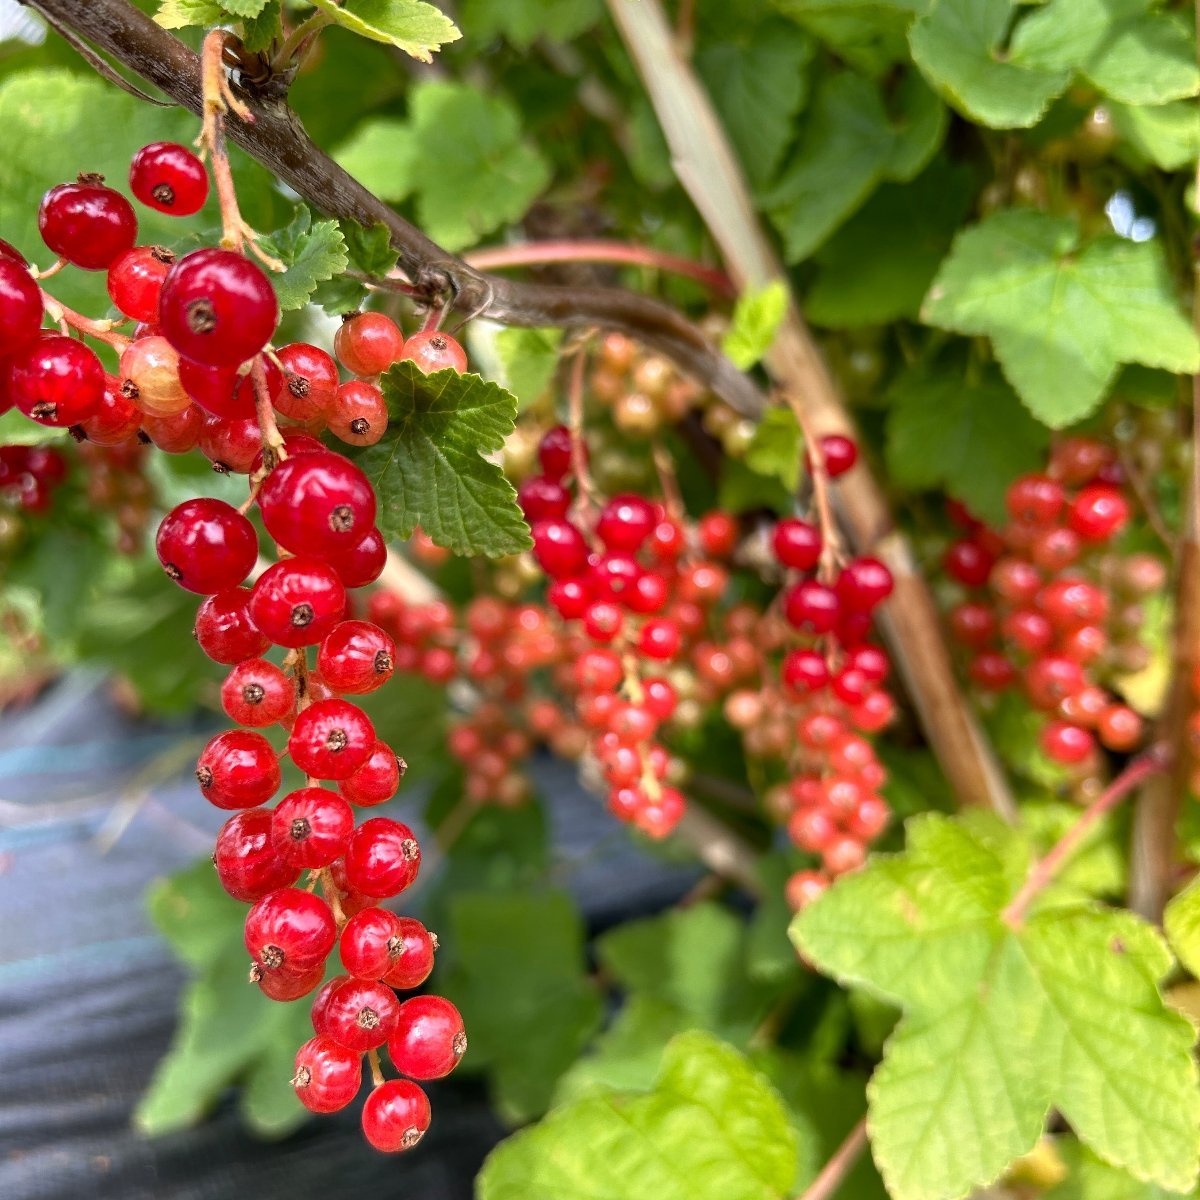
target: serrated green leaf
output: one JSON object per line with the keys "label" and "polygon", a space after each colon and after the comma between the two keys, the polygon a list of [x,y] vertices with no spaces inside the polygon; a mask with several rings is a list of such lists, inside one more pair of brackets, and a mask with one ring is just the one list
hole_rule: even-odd
{"label": "serrated green leaf", "polygon": [[252,19],[260,16],[271,0],[220,0],[220,7],[230,16],[240,19]]}
{"label": "serrated green leaf", "polygon": [[222,6],[212,0],[164,0],[153,18],[160,26],[170,29],[197,26],[213,26],[223,23],[226,18]]}
{"label": "serrated green leaf", "polygon": [[877,85],[858,75],[844,72],[826,77],[817,88],[805,121],[799,146],[782,178],[763,195],[763,205],[784,239],[789,263],[808,257],[845,220],[858,209],[878,183],[885,178],[907,178],[919,171],[936,150],[945,131],[945,109],[915,75],[906,78],[896,94],[900,112],[890,116]]}
{"label": "serrated green leaf", "polygon": [[[398,203],[413,195],[418,223],[430,237],[451,251],[463,249],[506,223],[519,219],[550,180],[550,167],[536,147],[522,137],[520,113],[507,101],[462,83],[438,81],[418,84],[411,93],[409,120],[378,119],[365,122],[335,156],[346,169],[384,199]],[[427,168],[432,161],[439,165],[436,171]]]}
{"label": "serrated green leaf", "polygon": [[359,271],[375,278],[386,278],[396,263],[399,255],[391,243],[391,232],[385,223],[379,222],[368,228],[349,221],[341,221],[340,227],[350,261]]}
{"label": "serrated green leaf", "polygon": [[462,34],[453,21],[440,10],[423,0],[347,0],[340,4],[335,0],[309,0],[336,23],[363,37],[394,46],[422,62],[432,62],[432,54],[443,46],[461,38]]}
{"label": "serrated green leaf", "polygon": [[241,36],[245,48],[252,53],[264,52],[281,33],[282,0],[269,0],[256,15],[241,19]]}
{"label": "serrated green leaf", "polygon": [[1158,106],[1130,106],[1114,103],[1107,106],[1115,132],[1149,161],[1165,170],[1172,171],[1180,169],[1200,157],[1200,111],[1194,103],[1182,101]]}
{"label": "serrated green leaf", "polygon": [[785,1109],[777,1093],[738,1053],[703,1033],[685,1033],[668,1045],[656,1085],[650,1093],[592,1096],[554,1112],[540,1124],[509,1139],[490,1155],[477,1182],[479,1200],[582,1200],[602,1195],[608,1200],[733,1200],[778,1200],[793,1183],[796,1167],[796,1147]]}
{"label": "serrated green leaf", "polygon": [[1054,98],[1067,87],[1073,71],[1062,68],[1044,68],[1012,62],[1001,50],[1017,9],[1013,0],[936,0],[930,12],[918,18],[908,33],[913,60],[937,91],[964,114],[981,123],[996,128],[1028,127],[1036,123]]}
{"label": "serrated green leaf", "polygon": [[1104,1162],[1073,1138],[1059,1137],[1054,1140],[1055,1153],[1068,1171],[1068,1177],[1041,1195],[1041,1200],[1178,1200],[1179,1193],[1165,1190],[1155,1185],[1138,1181],[1125,1172]]}
{"label": "serrated green leaf", "polygon": [[1050,71],[1076,69],[1109,97],[1130,104],[1160,104],[1194,95],[1200,88],[1200,69],[1196,61],[1193,36],[1173,14],[1151,13],[1148,0],[1052,0],[1022,20],[1012,39],[1010,59],[1014,63]]}
{"label": "serrated green leaf", "polygon": [[549,6],[541,0],[465,0],[461,9],[462,24],[470,37],[485,40],[502,36],[518,49],[526,50],[540,39],[564,42],[570,41],[593,27],[603,16],[603,0],[557,0]]}
{"label": "serrated green leaf", "polygon": [[[441,978],[442,989],[460,1007],[470,1034],[472,1068],[485,1068],[492,1084],[494,1102],[505,1119],[519,1124],[545,1112],[559,1077],[572,1064],[601,1022],[601,997],[585,973],[583,924],[570,896],[560,892],[459,894],[450,901],[450,944],[453,948],[454,968]],[[529,936],[514,936],[514,931],[527,931]]]}
{"label": "serrated green leaf", "polygon": [[970,175],[967,170],[939,163],[907,185],[886,184],[880,187],[863,206],[813,257],[818,271],[804,302],[804,313],[813,324],[841,328],[881,324],[918,314],[921,302],[970,204]]}
{"label": "serrated green leaf", "polygon": [[990,817],[953,820],[932,814],[910,820],[905,854],[875,859],[865,870],[842,879],[794,920],[791,934],[804,955],[839,981],[862,986],[905,1011],[869,1088],[871,1148],[894,1200],[949,1200],[993,1181],[1014,1159],[1033,1148],[1052,1105],[1093,1150],[1139,1179],[1182,1190],[1193,1185],[1200,1155],[1200,1091],[1191,1051],[1195,1033],[1185,1018],[1166,1007],[1157,986],[1171,959],[1156,931],[1129,913],[1105,910],[1086,902],[1068,903],[1063,890],[1044,892],[1020,927],[1012,928],[1000,916],[1029,869],[1029,848],[1021,834]]}
{"label": "serrated green leaf", "polygon": [[917,0],[912,4],[871,3],[858,0],[773,0],[774,5],[780,12],[794,20],[823,43],[842,61],[872,79],[882,79],[896,64],[908,60],[907,30],[914,13],[924,11],[929,0]]}
{"label": "serrated green leaf", "polygon": [[510,555],[532,545],[514,490],[497,464],[482,456],[497,451],[514,427],[517,400],[509,392],[477,375],[444,370],[426,376],[412,363],[404,360],[392,366],[379,380],[389,407],[389,428],[383,440],[358,455],[359,464],[372,480],[380,503],[379,524],[387,538],[407,538],[418,525],[437,543],[459,554]]}
{"label": "serrated green leaf", "polygon": [[560,358],[562,331],[557,329],[528,329],[509,327],[499,331],[495,338],[495,348],[500,370],[500,379],[504,386],[517,397],[519,413],[543,397],[553,380]]}
{"label": "serrated green leaf", "polygon": [[1151,242],[1137,243],[1106,235],[1084,243],[1074,220],[1028,210],[1007,210],[991,215],[958,236],[925,301],[921,316],[925,322],[962,333],[990,335],[1003,371],[1034,416],[1052,428],[1060,428],[1096,410],[1121,363],[1136,363],[1186,373],[1200,369],[1200,341],[1179,309],[1159,247]]}
{"label": "serrated green leaf", "polygon": [[789,493],[795,492],[799,484],[803,463],[803,435],[793,412],[787,407],[772,407],[764,413],[745,451],[744,458],[746,465],[759,475],[776,478]]}
{"label": "serrated green leaf", "polygon": [[746,370],[757,364],[769,350],[787,311],[789,301],[787,284],[782,280],[774,280],[758,289],[745,292],[737,299],[729,328],[722,340],[722,351],[739,369]]}
{"label": "serrated green leaf", "polygon": [[1190,973],[1200,979],[1200,878],[1194,880],[1168,903],[1164,915],[1164,931],[1177,957]]}
{"label": "serrated green leaf", "polygon": [[336,220],[323,220],[313,223],[310,211],[305,206],[297,206],[292,220],[286,228],[259,239],[261,247],[269,254],[283,262],[286,268],[284,272],[267,271],[277,294],[281,309],[288,311],[305,307],[319,283],[333,279],[347,269],[349,259],[343,236]]}
{"label": "serrated green leaf", "polygon": [[1009,484],[1020,475],[1038,469],[1050,440],[1048,431],[1025,410],[1014,393],[994,372],[977,381],[964,380],[961,372],[948,365],[940,369],[917,370],[902,375],[888,392],[886,456],[890,475],[901,486],[921,490],[943,487],[982,520],[1002,524],[1006,518],[1005,493]]}
{"label": "serrated green leaf", "polygon": [[310,303],[318,305],[330,316],[341,317],[358,311],[369,295],[367,287],[359,281],[347,275],[341,275],[332,279],[318,283],[314,289],[310,298]]}

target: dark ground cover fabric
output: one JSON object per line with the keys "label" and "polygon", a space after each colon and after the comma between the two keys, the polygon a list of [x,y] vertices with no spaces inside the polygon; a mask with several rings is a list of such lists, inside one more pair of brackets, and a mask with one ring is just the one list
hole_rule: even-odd
{"label": "dark ground cover fabric", "polygon": [[[469,1200],[474,1176],[487,1152],[505,1132],[489,1109],[484,1085],[473,1079],[443,1081],[431,1087],[435,1121],[419,1150],[399,1161],[367,1150],[357,1126],[357,1109],[312,1121],[279,1143],[256,1140],[243,1130],[230,1096],[200,1127],[166,1137],[146,1140],[131,1127],[130,1114],[173,1034],[177,998],[186,976],[144,914],[143,892],[150,881],[207,854],[224,815],[203,803],[187,763],[212,727],[210,718],[164,724],[130,720],[112,704],[105,679],[82,671],[60,679],[29,707],[0,716],[0,1133],[0,1200],[318,1200],[338,1200],[366,1193],[436,1200]],[[627,838],[613,838],[613,821],[576,785],[571,768],[548,760],[537,768],[543,791],[554,798],[550,808],[555,858],[593,928],[670,904],[696,878],[692,871],[671,868],[637,851]],[[414,795],[406,820],[421,806]],[[163,779],[163,763],[176,765]]]}

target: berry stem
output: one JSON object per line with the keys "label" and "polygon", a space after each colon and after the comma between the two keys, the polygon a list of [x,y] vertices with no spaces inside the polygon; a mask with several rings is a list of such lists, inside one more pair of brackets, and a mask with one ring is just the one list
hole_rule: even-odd
{"label": "berry stem", "polygon": [[278,462],[285,460],[287,456],[284,441],[278,427],[266,379],[266,373],[261,354],[255,358],[251,368],[255,397],[255,408],[263,443],[264,468],[268,470]]}
{"label": "berry stem", "polygon": [[367,1057],[371,1073],[373,1085],[377,1087],[381,1085],[386,1081],[381,1066],[380,1057],[377,1049],[372,1049],[367,1052]]}
{"label": "berry stem", "polygon": [[271,59],[270,66],[272,73],[283,73],[292,66],[294,60],[302,61],[315,45],[316,36],[333,21],[323,10],[317,10],[293,29],[287,36]]}
{"label": "berry stem", "polygon": [[652,445],[652,454],[667,514],[678,523],[683,522],[686,512],[677,478],[670,455],[665,446],[656,439]]}
{"label": "berry stem", "polygon": [[48,316],[57,323],[64,324],[71,329],[104,342],[114,348],[120,354],[129,343],[129,338],[114,331],[114,323],[108,320],[96,321],[88,318],[64,305],[42,289],[43,306]]}
{"label": "berry stem", "polygon": [[1013,929],[1020,928],[1033,901],[1051,882],[1085,837],[1102,817],[1120,804],[1127,796],[1148,779],[1165,771],[1171,763],[1172,753],[1168,744],[1159,742],[1153,745],[1144,753],[1130,762],[1097,799],[1093,802],[1048,853],[1036,863],[1023,885],[1001,914],[1002,920]]}
{"label": "berry stem", "polygon": [[849,1132],[839,1147],[814,1180],[799,1198],[799,1200],[830,1200],[835,1194],[867,1145],[867,1119],[865,1114]]}
{"label": "berry stem", "polygon": [[550,240],[510,246],[484,247],[465,256],[467,262],[477,269],[484,271],[562,263],[606,263],[632,265],[658,269],[692,278],[719,295],[733,298],[737,293],[734,284],[723,270],[638,244],[596,239],[577,240]]}
{"label": "berry stem", "polygon": [[832,583],[845,556],[837,523],[832,506],[830,491],[830,479],[826,465],[823,447],[819,438],[814,437],[807,421],[803,407],[790,391],[785,397],[799,426],[809,459],[814,501],[822,540],[821,554],[818,566],[818,578],[825,583]]}
{"label": "berry stem", "polygon": [[30,273],[35,279],[40,281],[51,278],[62,270],[67,264],[67,259],[60,256],[52,265],[44,270],[39,270],[35,267],[30,267]]}
{"label": "berry stem", "polygon": [[569,406],[568,425],[571,447],[572,470],[578,487],[578,508],[588,530],[594,529],[596,512],[599,506],[594,485],[589,470],[586,450],[584,424],[584,390],[587,359],[586,342],[582,340],[572,360],[568,389],[568,402]]}

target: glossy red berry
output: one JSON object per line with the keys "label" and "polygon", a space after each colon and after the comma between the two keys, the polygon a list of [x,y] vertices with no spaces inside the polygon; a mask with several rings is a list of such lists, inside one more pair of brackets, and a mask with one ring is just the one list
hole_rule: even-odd
{"label": "glossy red berry", "polygon": [[1127,752],[1133,749],[1141,739],[1143,732],[1143,720],[1136,712],[1127,706],[1119,704],[1111,704],[1101,713],[1097,725],[1097,731],[1100,741],[1107,749],[1121,753]]}
{"label": "glossy red berry", "polygon": [[461,374],[467,370],[467,357],[461,345],[451,336],[439,331],[424,331],[413,334],[404,345],[400,358],[412,362],[425,374],[447,369]]}
{"label": "glossy red berry", "polygon": [[327,451],[289,458],[275,467],[263,482],[259,495],[259,505],[267,531],[285,548],[295,553],[310,553],[324,556],[348,553],[374,528],[376,505],[374,492],[365,474],[355,465],[339,455]]}
{"label": "glossy red berry", "polygon": [[520,485],[517,498],[527,522],[533,523],[542,520],[566,518],[570,507],[571,497],[567,489],[559,482],[550,480],[543,476],[531,476]]}
{"label": "glossy red berry", "polygon": [[825,688],[830,680],[830,672],[824,655],[815,650],[807,649],[791,650],[785,657],[781,669],[781,676],[785,685],[794,692],[802,694],[817,692]]}
{"label": "glossy red berry", "polygon": [[107,288],[112,302],[125,315],[137,321],[157,322],[159,297],[163,283],[175,258],[172,252],[161,246],[142,246],[132,248],[121,255],[108,269]]}
{"label": "glossy red berry", "polygon": [[251,591],[250,616],[254,623],[275,644],[292,648],[320,643],[343,617],[346,603],[345,589],[334,568],[321,559],[303,554],[274,564],[258,580]]}
{"label": "glossy red berry", "polygon": [[995,559],[986,549],[973,540],[960,540],[948,547],[943,560],[944,569],[951,578],[967,587],[982,587],[988,581]]}
{"label": "glossy red berry", "polygon": [[565,520],[548,520],[535,523],[532,529],[534,555],[542,569],[554,580],[577,576],[585,570],[588,560],[588,546],[582,534],[576,526]]}
{"label": "glossy red berry", "polygon": [[363,694],[374,691],[392,676],[395,666],[396,647],[392,638],[378,626],[369,621],[343,621],[322,641],[317,658],[317,670],[326,683],[336,692],[344,694]]}
{"label": "glossy red berry", "polygon": [[132,206],[121,194],[104,185],[100,176],[82,176],[78,182],[59,185],[49,190],[42,199],[38,215],[39,230],[47,246],[56,254],[79,267],[91,270],[105,270],[134,245],[137,232],[137,220]]}
{"label": "glossy red berry", "polygon": [[9,356],[32,342],[37,336],[42,324],[43,304],[40,289],[29,273],[21,264],[6,258],[0,258],[0,358]]}
{"label": "glossy red berry", "polygon": [[181,385],[189,396],[206,412],[218,417],[230,419],[254,419],[255,413],[253,389],[244,388],[245,377],[239,375],[235,367],[208,367],[184,358],[179,360],[178,372]]}
{"label": "glossy red berry", "polygon": [[254,529],[246,517],[224,501],[203,497],[183,502],[165,516],[159,527],[156,540],[157,553],[164,570],[171,579],[189,591],[208,595],[235,587],[251,572],[257,559],[258,545]]}
{"label": "glossy red berry", "polygon": [[257,420],[253,417],[237,419],[227,419],[209,415],[203,423],[198,441],[199,450],[214,464],[214,469],[221,473],[246,474],[250,472],[255,457],[261,450],[261,435]]}
{"label": "glossy red berry", "polygon": [[386,402],[380,389],[372,384],[359,380],[353,380],[339,385],[326,412],[329,430],[334,436],[351,445],[362,446],[374,445],[381,440],[388,427],[388,411]]}
{"label": "glossy red berry", "polygon": [[950,629],[956,641],[966,646],[977,647],[987,646],[996,633],[996,619],[992,609],[985,604],[974,602],[965,602],[954,607],[949,614]]}
{"label": "glossy red berry", "polygon": [[88,440],[96,445],[113,446],[128,442],[136,436],[143,420],[143,415],[121,391],[121,381],[111,376],[105,376],[104,389],[101,399],[96,408],[81,423]]}
{"label": "glossy red berry", "polygon": [[347,922],[340,935],[339,946],[342,963],[351,975],[364,980],[382,980],[405,951],[400,917],[386,908],[373,907],[362,910]]}
{"label": "glossy red berry", "polygon": [[280,317],[275,292],[261,269],[240,254],[217,248],[203,248],[184,256],[172,266],[160,293],[159,318],[163,333],[182,356],[208,366],[235,366],[259,353],[271,338]]}
{"label": "glossy red berry", "polygon": [[271,829],[272,845],[281,859],[295,867],[310,869],[326,867],[343,854],[354,823],[353,813],[347,801],[339,794],[322,788],[308,787],[291,792],[283,798],[273,812]]}
{"label": "glossy red berry", "polygon": [[229,717],[238,724],[253,727],[265,727],[283,720],[291,713],[295,705],[296,695],[294,682],[277,666],[263,659],[253,658],[238,663],[223,682],[221,692],[222,706]]}
{"label": "glossy red berry", "polygon": [[256,902],[247,914],[244,935],[246,949],[264,971],[282,971],[292,975],[305,974],[324,963],[336,941],[336,923],[328,904],[317,895],[292,887],[274,891]]}
{"label": "glossy red berry", "polygon": [[310,970],[298,973],[292,973],[285,970],[276,971],[264,970],[260,964],[254,963],[251,969],[250,978],[267,998],[277,1002],[290,1002],[307,995],[320,985],[324,972],[323,965],[319,964]]}
{"label": "glossy red berry", "polygon": [[1072,530],[1083,540],[1089,542],[1099,542],[1111,538],[1123,528],[1129,519],[1129,506],[1123,495],[1117,488],[1105,485],[1092,485],[1082,489],[1071,503],[1068,512],[1068,522]]}
{"label": "glossy red berry", "polygon": [[1031,474],[1015,480],[1009,487],[1006,494],[1006,504],[1009,514],[1014,521],[1038,527],[1050,525],[1059,517],[1065,502],[1065,494],[1061,484],[1045,475]]}
{"label": "glossy red berry", "polygon": [[233,898],[250,904],[271,892],[291,885],[297,879],[298,869],[279,857],[272,846],[271,835],[272,812],[261,808],[255,808],[236,813],[222,827],[217,836],[213,859],[222,887]]}
{"label": "glossy red berry", "polygon": [[252,593],[248,589],[231,588],[207,597],[199,608],[194,629],[194,634],[201,648],[208,657],[220,663],[231,665],[259,655],[269,647],[270,641],[256,626],[249,612],[249,605]]}
{"label": "glossy red berry", "polygon": [[820,437],[818,443],[822,453],[826,472],[831,479],[837,478],[851,469],[857,461],[858,453],[856,444],[848,437],[834,434]]}
{"label": "glossy red berry", "polygon": [[428,1128],[431,1118],[429,1101],[424,1092],[415,1084],[403,1079],[388,1080],[375,1088],[365,1102],[362,1113],[362,1125],[365,1138],[372,1147],[383,1152],[397,1152],[409,1150],[417,1145]]}
{"label": "glossy red berry", "polygon": [[131,190],[136,198],[147,206],[169,215],[186,216],[196,213],[205,203],[209,186],[207,173],[201,160],[186,147],[175,143],[157,142],[142,147],[135,155],[131,163],[129,181]]}
{"label": "glossy red berry", "polygon": [[282,780],[279,761],[269,742],[260,734],[243,730],[229,730],[217,735],[208,742],[197,763],[196,776],[205,797],[219,809],[243,809],[256,807],[266,802],[277,790]]}
{"label": "glossy red berry", "polygon": [[380,531],[377,527],[370,530],[360,542],[348,551],[329,556],[328,561],[334,568],[345,588],[364,587],[376,581],[381,575],[387,562],[387,546]]}
{"label": "glossy red berry", "polygon": [[382,980],[391,987],[400,990],[410,990],[419,986],[427,979],[433,970],[437,939],[419,920],[407,917],[400,917],[398,935],[402,948]]}
{"label": "glossy red berry", "polygon": [[372,723],[363,711],[355,705],[343,699],[332,698],[317,701],[298,712],[288,743],[288,749],[296,766],[310,776],[327,780],[346,779],[367,761],[374,748],[376,739]]}
{"label": "glossy red berry", "polygon": [[282,373],[278,387],[272,390],[273,406],[282,415],[299,422],[310,422],[325,415],[334,403],[339,384],[338,370],[333,358],[324,350],[303,341],[285,346],[278,351],[276,356]]}
{"label": "glossy red berry", "polygon": [[1096,748],[1093,736],[1089,731],[1064,721],[1052,721],[1043,728],[1040,738],[1040,742],[1043,750],[1050,759],[1061,764],[1070,765],[1081,763],[1090,757]]}
{"label": "glossy red berry", "polygon": [[378,981],[361,978],[350,978],[330,991],[323,1005],[321,1027],[318,1031],[348,1049],[360,1053],[382,1046],[395,1029],[400,1004],[392,988]]}
{"label": "glossy red berry", "polygon": [[461,1016],[454,1005],[442,997],[428,995],[411,998],[400,1005],[395,1028],[388,1042],[389,1054],[394,1065],[402,1074],[418,1080],[429,1080],[443,1077],[453,1070],[466,1052],[467,1040]]}
{"label": "glossy red berry", "polygon": [[893,578],[889,569],[877,559],[869,557],[853,559],[839,573],[835,586],[838,601],[844,610],[868,613],[889,597],[893,589]]}
{"label": "glossy red berry", "polygon": [[361,1083],[361,1055],[347,1049],[326,1036],[318,1035],[301,1046],[296,1055],[292,1084],[301,1103],[314,1113],[332,1113],[345,1107],[357,1096]]}
{"label": "glossy red berry", "polygon": [[421,855],[419,845],[411,830],[404,824],[385,818],[372,818],[361,825],[351,835],[345,856],[345,877],[352,890],[380,898],[397,895],[414,881],[419,871]]}
{"label": "glossy red berry", "polygon": [[823,541],[817,527],[807,522],[794,518],[784,518],[776,524],[772,537],[772,545],[777,560],[785,567],[801,570],[809,570],[815,567],[819,560]]}
{"label": "glossy red berry", "polygon": [[559,425],[551,428],[544,434],[538,448],[539,463],[546,478],[558,482],[571,473],[573,465],[571,436],[567,427]]}
{"label": "glossy red berry", "polygon": [[677,622],[669,618],[653,618],[643,623],[638,639],[638,648],[643,655],[658,662],[665,662],[671,660],[678,654],[682,644],[682,634]]}
{"label": "glossy red berry", "polygon": [[102,403],[105,387],[105,372],[96,354],[81,342],[57,333],[37,337],[15,353],[8,361],[8,397],[23,414],[42,425],[62,427],[78,424],[87,419]]}
{"label": "glossy red berry", "polygon": [[334,353],[347,370],[358,376],[376,376],[400,359],[404,348],[404,340],[402,332],[393,320],[385,314],[377,312],[360,312],[344,320],[334,336]]}
{"label": "glossy red berry", "polygon": [[627,554],[636,554],[654,529],[656,518],[652,505],[643,497],[631,494],[613,496],[604,506],[596,523],[596,532],[609,550]]}
{"label": "glossy red berry", "polygon": [[840,610],[838,597],[830,587],[815,580],[804,580],[789,588],[784,597],[784,614],[787,621],[794,628],[813,635],[821,635],[832,631],[836,626]]}
{"label": "glossy red berry", "polygon": [[406,766],[385,742],[377,740],[373,749],[366,762],[347,778],[338,782],[339,789],[350,802],[363,808],[383,803],[395,795]]}
{"label": "glossy red berry", "polygon": [[185,408],[175,413],[160,416],[142,413],[141,429],[154,445],[165,453],[176,454],[186,453],[196,447],[204,420],[203,412],[195,404],[190,404]]}

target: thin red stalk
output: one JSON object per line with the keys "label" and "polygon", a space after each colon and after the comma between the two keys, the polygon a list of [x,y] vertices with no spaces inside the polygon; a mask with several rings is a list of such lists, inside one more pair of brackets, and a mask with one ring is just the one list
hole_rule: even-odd
{"label": "thin red stalk", "polygon": [[576,351],[571,366],[568,388],[569,413],[568,424],[571,446],[572,468],[579,494],[578,506],[581,513],[586,515],[587,530],[591,532],[595,523],[596,496],[588,464],[584,426],[584,393],[587,356],[586,345],[581,342]]}
{"label": "thin red stalk", "polygon": [[866,1115],[852,1129],[812,1183],[798,1200],[829,1200],[837,1191],[867,1145]]}
{"label": "thin red stalk", "polygon": [[845,557],[841,537],[830,494],[830,481],[820,440],[811,436],[803,406],[789,393],[786,399],[797,421],[807,450],[815,504],[822,543],[818,574],[823,583],[831,583]]}
{"label": "thin red stalk", "polygon": [[1052,881],[1087,835],[1103,816],[1112,810],[1149,778],[1164,771],[1170,763],[1172,753],[1166,743],[1156,743],[1140,756],[1130,762],[1108,787],[1081,815],[1044,858],[1036,863],[1025,882],[1001,915],[1006,924],[1014,928],[1020,928],[1033,901]]}
{"label": "thin red stalk", "polygon": [[596,239],[586,240],[556,240],[483,248],[466,255],[465,260],[476,269],[485,271],[561,263],[597,262],[649,267],[692,278],[719,295],[734,298],[736,290],[728,275],[720,269],[641,245]]}
{"label": "thin red stalk", "polygon": [[124,335],[115,332],[111,321],[95,321],[64,305],[42,289],[43,307],[53,321],[65,323],[68,327],[86,335],[105,342],[121,353],[128,344],[130,339]]}

